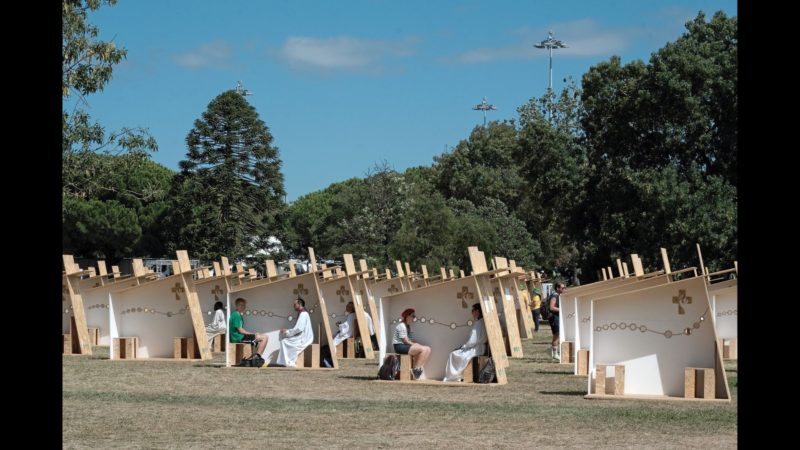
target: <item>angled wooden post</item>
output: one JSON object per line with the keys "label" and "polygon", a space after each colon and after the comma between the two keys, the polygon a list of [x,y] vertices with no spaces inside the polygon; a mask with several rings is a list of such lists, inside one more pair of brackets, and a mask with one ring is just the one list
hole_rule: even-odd
{"label": "angled wooden post", "polygon": [[624,273],[622,263],[620,258],[616,258],[616,260],[618,271],[619,277],[624,277]]}
{"label": "angled wooden post", "polygon": [[644,270],[642,262],[638,254],[631,254],[632,261],[634,270],[635,276],[638,277],[644,276]]}
{"label": "angled wooden post", "polygon": [[105,279],[103,280],[107,279],[107,274],[108,276],[106,264],[104,260],[97,260],[99,275]]}
{"label": "angled wooden post", "polygon": [[315,253],[313,248],[308,246],[307,251],[308,249],[309,259],[309,271],[312,272],[316,272],[317,270],[317,266]]}
{"label": "angled wooden post", "polygon": [[[374,359],[374,355],[368,327],[365,315],[365,306],[369,306],[369,299],[364,297],[369,295],[369,289],[364,278],[359,276],[360,273],[356,270],[354,260],[352,254],[343,254],[348,285],[349,284],[351,296],[355,308],[356,319],[358,330],[360,334],[366,360],[367,359]],[[373,328],[375,328],[375,322],[374,317],[370,317],[373,319]]]}
{"label": "angled wooden post", "polygon": [[62,296],[67,293],[72,309],[72,316],[74,320],[76,330],[71,330],[70,335],[78,340],[77,346],[73,342],[73,348],[78,347],[80,354],[89,355],[93,354],[85,316],[85,312],[79,286],[79,282],[81,275],[85,275],[90,273],[90,271],[81,271],[77,264],[74,263],[74,259],[72,255],[62,255],[65,271],[63,278]]}
{"label": "angled wooden post", "polygon": [[212,359],[212,354],[209,348],[208,343],[203,316],[200,306],[199,300],[192,277],[192,270],[187,250],[179,250],[176,252],[178,259],[178,272],[175,274],[180,274],[185,292],[195,334],[197,346],[200,352],[200,359],[205,360]]}
{"label": "angled wooden post", "polygon": [[669,261],[667,254],[667,250],[664,248],[660,248],[660,249],[662,260],[664,267],[665,273],[668,275],[672,273],[670,266]]}
{"label": "angled wooden post", "polygon": [[700,268],[701,274],[707,274],[707,272],[705,268],[703,259],[702,254],[699,243],[696,243],[696,247],[699,259],[700,264]]}

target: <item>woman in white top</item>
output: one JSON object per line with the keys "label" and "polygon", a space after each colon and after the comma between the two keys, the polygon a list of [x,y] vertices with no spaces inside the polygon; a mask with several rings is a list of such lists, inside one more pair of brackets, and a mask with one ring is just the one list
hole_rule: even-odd
{"label": "woman in white top", "polygon": [[227,329],[227,321],[225,317],[225,313],[222,301],[217,301],[214,305],[214,316],[211,322],[205,327],[208,340],[209,347],[212,347],[214,337],[226,333]]}
{"label": "woman in white top", "polygon": [[468,341],[458,349],[450,353],[446,368],[444,382],[460,381],[464,370],[474,356],[483,355],[486,349],[487,337],[480,304],[476,303],[472,307],[473,324]]}
{"label": "woman in white top", "polygon": [[401,314],[402,320],[395,329],[393,340],[394,351],[399,354],[408,354],[412,356],[412,374],[415,380],[421,378],[423,371],[423,366],[429,357],[431,352],[431,348],[420,344],[412,340],[411,324],[416,316],[414,308],[408,308]]}

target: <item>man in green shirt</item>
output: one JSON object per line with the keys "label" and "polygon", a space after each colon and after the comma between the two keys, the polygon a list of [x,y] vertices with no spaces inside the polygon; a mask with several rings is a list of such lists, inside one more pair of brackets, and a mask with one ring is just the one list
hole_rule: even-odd
{"label": "man in green shirt", "polygon": [[235,301],[235,310],[231,315],[229,321],[230,343],[253,342],[257,342],[257,353],[262,355],[267,345],[268,337],[266,334],[251,333],[244,328],[243,315],[242,315],[246,308],[246,300],[238,297]]}

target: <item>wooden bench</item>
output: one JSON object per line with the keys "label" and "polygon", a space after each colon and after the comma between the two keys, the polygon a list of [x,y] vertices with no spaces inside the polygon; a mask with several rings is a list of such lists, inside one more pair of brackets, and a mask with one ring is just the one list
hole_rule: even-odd
{"label": "wooden bench", "polygon": [[737,341],[736,337],[731,339],[719,339],[719,347],[722,352],[722,358],[727,360],[729,359],[736,360],[738,355],[737,354]]}
{"label": "wooden bench", "polygon": [[561,349],[560,352],[560,364],[570,364],[575,362],[574,359],[573,352],[574,346],[574,342],[570,341],[565,341],[560,344]]}
{"label": "wooden bench", "polygon": [[200,352],[195,337],[175,337],[173,341],[174,355],[174,359],[200,359]]}
{"label": "wooden bench", "polygon": [[400,361],[400,369],[399,376],[396,380],[403,381],[411,381],[411,374],[413,359],[412,355],[406,354],[388,353],[387,351],[386,355],[394,355],[398,357]]}
{"label": "wooden bench", "polygon": [[336,348],[337,357],[351,359],[355,359],[355,338],[351,337],[340,343]]}
{"label": "wooden bench", "polygon": [[296,362],[296,367],[301,368],[305,367],[312,368],[320,368],[320,343],[312,343],[303,350],[298,356]]}
{"label": "wooden bench", "polygon": [[462,377],[464,383],[478,383],[478,375],[488,362],[490,357],[486,355],[480,355],[472,358],[463,372]]}
{"label": "wooden bench", "polygon": [[[604,365],[598,364],[596,367],[595,390],[595,394],[602,395],[624,395],[624,365]],[[606,371],[607,367],[614,367],[614,382],[613,386],[609,385],[608,388],[612,388],[611,392],[607,392],[607,382]]]}
{"label": "wooden bench", "polygon": [[690,368],[685,368],[684,398],[692,398],[715,399],[715,370],[711,368]]}
{"label": "wooden bench", "polygon": [[215,336],[212,340],[212,345],[211,352],[225,352],[226,350],[227,336],[224,332],[223,334]]}
{"label": "wooden bench", "polygon": [[583,349],[579,349],[577,352],[577,375],[588,376],[589,356],[589,350]]}
{"label": "wooden bench", "polygon": [[138,347],[138,337],[119,337],[113,339],[112,346],[112,359],[136,359],[136,354]]}
{"label": "wooden bench", "polygon": [[253,349],[252,345],[248,342],[241,343],[228,343],[229,347],[229,354],[228,352],[229,364],[232,366],[238,365],[243,358],[250,357],[252,354]]}
{"label": "wooden bench", "polygon": [[64,334],[63,337],[63,349],[62,353],[65,354],[73,354],[73,347],[72,338],[71,334]]}
{"label": "wooden bench", "polygon": [[99,345],[100,336],[99,332],[100,332],[99,328],[88,328],[89,340],[91,345],[95,346]]}

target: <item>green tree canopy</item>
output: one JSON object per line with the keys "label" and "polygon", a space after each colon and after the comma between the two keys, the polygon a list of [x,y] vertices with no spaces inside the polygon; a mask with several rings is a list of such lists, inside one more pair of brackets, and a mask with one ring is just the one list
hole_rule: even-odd
{"label": "green tree canopy", "polygon": [[272,137],[266,125],[259,117],[255,109],[237,91],[229,90],[214,98],[187,136],[187,159],[180,162],[181,172],[175,178],[172,191],[173,199],[170,212],[172,246],[187,249],[199,258],[214,259],[222,255],[237,259],[248,257],[265,248],[268,237],[277,234],[284,208],[283,199],[285,194],[278,149],[272,146]]}

